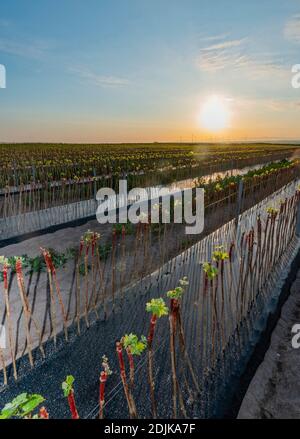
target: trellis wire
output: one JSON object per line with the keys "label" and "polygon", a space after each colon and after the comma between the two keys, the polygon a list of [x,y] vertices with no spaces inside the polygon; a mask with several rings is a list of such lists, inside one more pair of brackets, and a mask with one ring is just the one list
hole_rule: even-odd
{"label": "trellis wire", "polygon": [[[96,191],[104,185],[103,179],[97,180],[90,178],[79,182],[75,182],[71,184],[55,182],[40,186],[34,182],[29,185],[22,185],[18,188],[5,188],[0,195],[0,241],[43,230],[51,227],[73,222],[85,218],[94,218],[99,204],[95,197]],[[209,202],[205,209],[226,200],[237,203],[236,212],[238,212],[247,191],[247,196],[255,197],[254,191],[257,187],[264,197],[272,191],[286,184],[298,175],[299,169],[280,170],[280,176],[279,180],[272,175],[261,183],[252,183],[250,189],[250,194],[247,187],[239,193],[240,200],[235,191],[224,197],[213,202]],[[136,200],[117,195],[117,197],[108,199],[108,209],[113,209],[117,206],[123,207],[132,203]],[[144,187],[147,199],[159,197],[162,186]],[[188,188],[192,184],[185,181],[179,181],[167,186],[174,192],[180,189]],[[269,182],[274,182],[274,187],[269,187]],[[139,201],[144,201],[143,195]],[[44,201],[40,201],[43,194]]]}
{"label": "trellis wire", "polygon": [[[180,278],[185,275],[189,278],[190,284],[182,306],[182,311],[187,336],[187,343],[191,359],[196,368],[199,382],[203,391],[193,409],[193,415],[204,417],[214,416],[220,408],[220,401],[226,392],[233,376],[239,373],[260,331],[265,317],[274,304],[279,293],[281,279],[299,246],[299,240],[295,237],[296,221],[299,202],[298,180],[268,197],[260,203],[239,216],[238,224],[234,221],[229,222],[178,256],[170,260],[151,275],[144,277],[124,289],[123,294],[128,302],[124,311],[128,312],[128,306],[132,307],[136,313],[143,312],[146,299],[160,295],[177,285]],[[214,279],[207,292],[203,291],[204,283],[203,262],[212,261],[213,250],[221,244],[227,251],[233,242],[235,244],[234,257],[225,264],[223,280],[219,275]],[[100,295],[96,304],[102,312],[105,304],[108,308],[107,320],[111,314],[111,296],[104,297]],[[281,211],[274,216],[266,212],[266,208],[277,206]],[[214,327],[213,309],[216,309],[218,325]],[[225,293],[224,312],[222,314],[222,289]],[[146,324],[142,321],[138,330],[146,331]],[[116,301],[122,301],[122,295],[116,291]],[[168,371],[164,370],[162,380],[167,380]],[[167,337],[165,329],[161,338]],[[160,355],[167,356],[165,349]],[[169,416],[170,412],[160,414]],[[283,204],[278,202],[283,199]]]}

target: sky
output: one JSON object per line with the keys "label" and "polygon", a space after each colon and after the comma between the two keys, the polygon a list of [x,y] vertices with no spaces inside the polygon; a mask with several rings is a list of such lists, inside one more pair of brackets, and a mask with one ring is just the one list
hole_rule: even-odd
{"label": "sky", "polygon": [[[127,142],[286,139],[300,139],[300,89],[291,87],[292,66],[300,63],[300,0],[225,0],[59,0],[10,0],[0,4],[0,63],[6,69],[6,88],[0,88],[0,142]],[[216,131],[202,124],[202,110],[214,95],[223,101],[228,118],[226,126]]]}

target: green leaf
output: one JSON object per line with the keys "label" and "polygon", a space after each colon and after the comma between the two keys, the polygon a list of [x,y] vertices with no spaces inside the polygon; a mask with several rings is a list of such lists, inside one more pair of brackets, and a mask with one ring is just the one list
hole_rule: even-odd
{"label": "green leaf", "polygon": [[211,264],[207,262],[206,261],[203,265],[203,269],[205,273],[206,273],[208,278],[211,280],[215,277],[216,277],[218,273],[218,269]]}
{"label": "green leaf", "polygon": [[163,316],[168,315],[168,308],[162,298],[157,298],[159,299],[153,299],[149,302],[146,305],[146,311],[149,312],[150,312],[158,318],[162,317]]}
{"label": "green leaf", "polygon": [[66,378],[66,379],[62,384],[62,388],[65,397],[68,397],[70,393],[71,392],[73,387],[72,387],[75,380],[73,376],[72,375],[68,375]]}
{"label": "green leaf", "polygon": [[179,280],[179,283],[181,287],[184,287],[189,285],[189,282],[187,276],[184,276],[183,278]]}
{"label": "green leaf", "polygon": [[29,414],[38,407],[41,403],[46,400],[40,395],[36,394],[32,394],[22,393],[12,400],[11,402],[7,403],[1,412],[0,419],[9,419],[13,417],[18,418],[23,418]]}
{"label": "green leaf", "polygon": [[28,395],[28,399],[24,405],[22,407],[22,416],[26,416],[27,415],[37,408],[40,404],[44,402],[45,400],[41,395],[37,394],[32,394],[34,395]]}
{"label": "green leaf", "polygon": [[181,299],[184,292],[184,289],[181,287],[177,287],[173,290],[171,290],[167,292],[167,297],[169,297],[171,299],[175,299],[179,300]]}
{"label": "green leaf", "polygon": [[130,333],[132,334],[127,335],[127,333],[122,339],[123,344],[125,348],[130,348],[130,351],[132,355],[141,355],[142,353],[145,349],[147,345],[146,337],[142,336],[140,341],[137,335]]}
{"label": "green leaf", "polygon": [[0,415],[0,419],[8,419],[15,415],[17,412],[21,404],[25,403],[27,398],[27,394],[26,393],[22,393],[15,398],[10,402],[6,404],[2,410]]}
{"label": "green leaf", "polygon": [[223,261],[229,258],[229,254],[228,253],[224,251],[223,246],[217,246],[215,251],[213,253],[213,261],[219,262],[217,261]]}

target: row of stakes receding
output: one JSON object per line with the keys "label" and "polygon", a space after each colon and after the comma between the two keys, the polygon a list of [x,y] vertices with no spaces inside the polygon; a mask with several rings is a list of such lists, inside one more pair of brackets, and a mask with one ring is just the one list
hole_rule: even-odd
{"label": "row of stakes receding", "polygon": [[[300,195],[297,180],[273,194],[241,215],[238,221],[232,220],[162,266],[150,275],[137,279],[129,286],[122,282],[122,276],[126,276],[127,268],[120,270],[119,283],[114,285],[116,278],[111,271],[106,275],[97,243],[99,239],[98,233],[88,231],[80,242],[70,295],[66,294],[60,284],[58,272],[47,249],[42,249],[46,270],[44,277],[45,293],[48,297],[46,314],[41,311],[37,298],[33,302],[24,272],[22,258],[16,258],[14,269],[3,259],[3,275],[1,304],[8,342],[6,350],[0,349],[0,358],[3,375],[3,384],[7,384],[12,377],[18,378],[18,359],[26,355],[32,367],[38,351],[41,357],[47,356],[47,344],[56,342],[62,336],[68,341],[70,332],[84,333],[94,320],[106,321],[114,315],[115,325],[120,315],[120,339],[126,333],[148,334],[149,324],[145,310],[146,304],[153,298],[163,298],[168,305],[167,292],[173,291],[184,277],[188,280],[183,297],[174,301],[171,294],[169,317],[158,318],[148,354],[135,359],[135,383],[130,390],[130,398],[125,391],[130,416],[189,417],[210,417],[216,415],[234,377],[239,375],[260,332],[272,301],[276,300],[280,291],[282,276],[288,269],[299,244],[296,234]],[[124,405],[124,377],[121,373],[122,381],[114,374],[115,385],[106,396],[105,413],[112,418],[117,406],[125,416],[127,412]],[[117,256],[117,245],[113,246],[109,259],[112,270],[118,271]],[[122,259],[122,239],[118,248],[119,264],[125,263],[126,258]],[[112,358],[115,353],[115,340],[111,340],[111,352],[102,352]],[[98,336],[109,337],[104,328]],[[96,415],[97,407],[90,412],[90,416]],[[122,314],[130,316],[125,323]],[[137,263],[132,255],[131,266]],[[170,399],[170,404],[165,404],[166,398]],[[165,397],[159,398],[162,391]]]}
{"label": "row of stakes receding", "polygon": [[[0,193],[0,240],[5,240],[22,235],[43,230],[53,226],[64,225],[81,219],[95,217],[95,213],[99,204],[96,198],[97,191],[108,184],[107,179],[95,179],[91,177],[76,181],[50,182],[21,185],[16,188],[6,187]],[[294,179],[299,171],[298,165],[276,170],[274,175],[265,175],[257,181],[245,182],[244,189],[249,199],[255,196],[255,203]],[[224,206],[228,200],[231,204],[237,202],[237,189],[229,187],[225,191],[219,192],[215,191],[212,195],[207,192],[206,203],[207,208],[214,203],[221,204],[222,198]],[[148,196],[151,192],[152,197],[156,197],[160,190],[159,186],[146,186]],[[188,184],[197,185],[197,178],[187,183]],[[129,190],[131,187],[128,180]],[[229,170],[227,175],[231,175]]]}

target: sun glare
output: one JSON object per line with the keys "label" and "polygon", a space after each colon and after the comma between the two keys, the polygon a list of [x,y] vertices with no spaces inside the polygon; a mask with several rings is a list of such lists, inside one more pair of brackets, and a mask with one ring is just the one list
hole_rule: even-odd
{"label": "sun glare", "polygon": [[203,128],[209,131],[219,131],[224,129],[228,127],[230,118],[230,112],[227,101],[223,98],[218,96],[211,96],[203,105],[200,111],[200,123]]}

